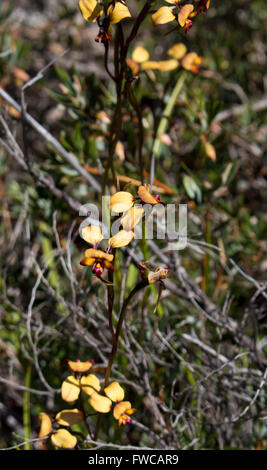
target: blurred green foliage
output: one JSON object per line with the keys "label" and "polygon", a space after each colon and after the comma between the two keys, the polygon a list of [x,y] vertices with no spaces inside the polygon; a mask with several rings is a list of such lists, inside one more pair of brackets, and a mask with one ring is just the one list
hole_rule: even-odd
{"label": "blurred green foliage", "polygon": [[[167,202],[188,203],[190,208],[189,227],[190,246],[180,253],[183,265],[192,278],[201,285],[206,294],[221,308],[229,295],[232,301],[228,314],[242,323],[245,309],[255,290],[254,286],[239,275],[235,275],[233,267],[219,275],[222,266],[219,259],[207,253],[203,255],[193,249],[198,240],[220,247],[252,276],[261,281],[266,268],[264,243],[267,233],[265,212],[266,206],[266,189],[264,185],[267,126],[266,110],[255,112],[252,105],[266,94],[267,14],[265,0],[248,0],[226,1],[212,0],[209,12],[198,19],[187,35],[174,31],[166,35],[171,27],[163,27],[160,38],[148,19],[136,42],[146,47],[156,59],[164,58],[169,47],[175,42],[184,42],[190,51],[195,51],[205,59],[198,75],[189,74],[170,117],[167,133],[171,141],[162,145],[160,157],[156,162],[155,177],[174,191],[172,196],[163,194],[162,199]],[[31,176],[20,171],[10,156],[0,146],[1,246],[3,260],[0,276],[1,300],[0,355],[3,364],[0,376],[8,376],[9,368],[15,371],[15,379],[22,382],[31,351],[26,330],[27,311],[38,271],[30,258],[33,250],[41,266],[46,264],[46,282],[40,284],[36,307],[46,328],[39,333],[40,363],[44,376],[51,387],[59,388],[65,372],[64,358],[88,359],[96,354],[87,344],[72,337],[70,326],[65,330],[60,326],[70,314],[75,289],[76,305],[86,313],[78,320],[85,329],[95,307],[105,308],[104,286],[93,282],[91,272],[80,269],[79,262],[84,245],[77,232],[69,248],[70,260],[77,284],[68,277],[59,258],[55,262],[54,257],[58,252],[53,221],[57,210],[57,227],[60,245],[65,249],[72,221],[81,222],[64,203],[58,200],[45,189],[33,185]],[[27,91],[28,110],[57,137],[66,150],[75,154],[81,164],[99,172],[107,159],[108,124],[114,105],[115,89],[102,68],[103,50],[102,44],[93,47],[88,25],[81,23],[76,6],[63,1],[47,21],[47,7],[39,11],[44,20],[31,32],[26,17],[20,22],[15,14],[17,6],[5,1],[0,5],[0,52],[5,54],[0,55],[0,85],[19,100],[21,86],[26,80],[17,70],[24,71],[31,77],[55,55],[53,51],[71,49],[63,59],[46,73],[46,78]],[[133,335],[140,337],[140,343],[153,341],[153,329],[157,327],[163,332],[174,331],[170,346],[183,358],[189,353],[180,340],[182,333],[190,332],[192,327],[201,335],[204,320],[196,309],[183,298],[171,293],[162,300],[164,315],[152,315],[156,299],[150,290],[139,305],[138,317],[135,309],[129,313],[128,321]],[[151,150],[157,126],[180,73],[180,69],[168,73],[158,72],[140,74],[133,86],[143,113],[146,183],[149,179]],[[32,154],[41,171],[52,175],[57,187],[66,191],[82,203],[101,201],[75,171],[69,167],[56,152],[29,130]],[[177,410],[184,405],[183,390],[196,384],[201,377],[181,361],[179,368],[170,368],[149,362],[154,395],[169,398],[176,378]],[[138,159],[136,142],[138,129],[135,113],[126,101],[123,109],[124,121],[121,139],[125,154],[124,160],[117,157],[115,163],[116,174],[139,180]],[[210,424],[208,417],[198,410],[197,396],[192,392],[188,399],[187,416],[194,416],[198,441],[195,448],[219,448],[216,431]],[[266,439],[266,425],[255,420],[249,435],[239,432],[241,425],[237,424],[232,434],[234,443],[226,442],[225,447],[254,448]],[[119,259],[120,270],[126,284],[126,294],[134,287],[139,271],[133,263],[126,267],[123,259]],[[37,415],[46,405],[46,400],[37,395],[31,395],[32,429],[37,429]],[[15,245],[9,242],[24,205],[27,204],[27,216]],[[130,398],[138,410],[137,417],[150,426],[149,417],[141,415],[145,398],[130,391]],[[1,447],[15,444],[24,439],[6,427],[0,441]],[[218,122],[214,118],[222,111],[242,103],[245,111]],[[131,431],[123,440],[145,446],[149,440],[144,433]],[[206,323],[205,330],[210,342],[216,344],[223,339],[214,326]],[[117,370],[131,379],[127,361],[121,353],[117,362]],[[37,372],[32,370],[31,388],[44,389]],[[216,162],[209,158],[205,150],[205,138],[216,150]],[[193,438],[185,431],[179,435],[179,447],[186,446]],[[151,329],[145,329],[140,333],[144,310],[148,311]],[[264,338],[264,320],[259,319],[257,328],[258,342]],[[202,351],[195,349],[191,353],[198,368],[202,359]],[[116,429],[109,433],[114,443],[125,431]],[[19,120],[5,109],[7,119],[14,128]],[[161,354],[162,363],[173,361],[166,348]],[[97,64],[99,72],[85,71],[87,62]],[[55,396],[52,411],[63,405],[60,396]],[[245,356],[238,360],[239,367],[250,367]],[[16,394],[11,397],[21,409],[22,403]],[[8,406],[4,389],[0,383],[4,403]],[[120,283],[114,292],[119,300]],[[248,330],[252,337],[255,333],[250,323]],[[71,54],[73,62],[70,66],[67,59]],[[98,336],[97,326],[91,331]],[[36,5],[32,14],[39,12]],[[95,362],[103,363],[100,356]]]}

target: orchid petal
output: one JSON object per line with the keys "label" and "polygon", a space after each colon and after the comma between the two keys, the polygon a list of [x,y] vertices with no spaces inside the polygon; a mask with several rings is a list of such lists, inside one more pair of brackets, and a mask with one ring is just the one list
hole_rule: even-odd
{"label": "orchid petal", "polygon": [[78,379],[77,379],[73,376],[68,376],[66,380],[62,383],[61,391],[61,395],[63,400],[68,402],[72,402],[76,400],[79,396],[80,392],[80,383]]}
{"label": "orchid petal", "polygon": [[68,430],[64,429],[60,429],[50,437],[53,444],[57,447],[69,449],[71,449],[75,447],[77,443],[77,441],[76,437],[71,434]]}

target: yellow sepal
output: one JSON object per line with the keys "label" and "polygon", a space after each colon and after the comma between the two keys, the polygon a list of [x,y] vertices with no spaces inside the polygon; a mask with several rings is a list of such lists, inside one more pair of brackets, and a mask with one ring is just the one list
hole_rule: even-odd
{"label": "yellow sepal", "polygon": [[83,17],[86,21],[91,22],[95,22],[98,17],[102,15],[103,11],[101,5],[95,0],[79,0],[79,7]]}
{"label": "yellow sepal", "polygon": [[110,197],[109,204],[110,210],[116,213],[121,213],[126,211],[132,207],[134,198],[132,194],[128,192],[124,191],[119,191],[114,194]]}
{"label": "yellow sepal", "polygon": [[84,376],[82,377],[80,381],[81,386],[81,390],[85,393],[90,396],[96,391],[100,391],[101,388],[99,379],[93,374],[88,374],[90,375]]}
{"label": "yellow sepal", "polygon": [[158,66],[158,70],[163,71],[170,71],[175,69],[179,66],[179,62],[175,59],[171,59],[169,60],[159,61]]}
{"label": "yellow sepal", "polygon": [[109,254],[101,250],[96,249],[92,248],[90,248],[85,251],[85,258],[93,259],[96,260],[96,259],[99,260],[101,259],[106,260],[110,262],[112,262],[114,257],[112,254]]}
{"label": "yellow sepal", "polygon": [[100,226],[91,225],[93,226],[89,226],[82,228],[81,233],[83,239],[88,243],[89,243],[93,245],[100,243],[103,239],[103,237]]}
{"label": "yellow sepal", "polygon": [[54,433],[51,437],[51,440],[54,446],[62,448],[71,449],[75,447],[77,443],[77,441],[76,437],[71,434],[68,430],[64,429],[60,429]]}
{"label": "yellow sepal", "polygon": [[80,392],[80,383],[78,379],[77,379],[73,376],[68,376],[64,381],[62,384],[61,389],[61,395],[63,400],[68,402],[72,402],[78,399]]}
{"label": "yellow sepal", "polygon": [[155,205],[160,203],[160,201],[155,198],[149,191],[146,186],[140,185],[138,189],[138,195],[143,202],[147,204]]}
{"label": "yellow sepal", "polygon": [[110,19],[110,23],[112,24],[116,24],[123,20],[123,19],[128,18],[132,16],[126,4],[121,1],[117,1],[114,8],[112,4],[108,9],[108,14]]}
{"label": "yellow sepal", "polygon": [[88,371],[92,366],[93,362],[94,361],[90,360],[84,362],[78,361],[74,361],[68,360],[67,362],[69,367],[72,371],[77,372],[83,373]]}
{"label": "yellow sepal", "polygon": [[105,388],[104,391],[108,398],[114,402],[119,402],[123,400],[124,398],[124,391],[123,389],[118,382],[113,382]]}
{"label": "yellow sepal", "polygon": [[178,60],[184,57],[187,51],[187,47],[182,43],[176,43],[178,44],[174,44],[168,51],[168,55],[172,56],[173,58]]}
{"label": "yellow sepal", "polygon": [[134,232],[130,231],[122,230],[120,230],[117,234],[109,239],[109,246],[111,246],[113,248],[118,248],[126,246],[130,243],[134,236]]}
{"label": "yellow sepal", "polygon": [[149,60],[149,53],[145,48],[141,46],[137,46],[134,50],[131,57],[132,57],[133,60],[138,63],[142,63]]}
{"label": "yellow sepal", "polygon": [[93,392],[89,399],[90,406],[91,405],[95,411],[102,413],[107,413],[111,410],[112,404],[111,400],[108,398],[96,392]]}
{"label": "yellow sepal", "polygon": [[174,20],[175,19],[175,15],[173,13],[171,8],[166,6],[163,6],[152,15],[152,21],[154,26],[165,24],[170,22]]}
{"label": "yellow sepal", "polygon": [[71,409],[69,410],[63,410],[58,413],[57,412],[56,419],[57,423],[62,426],[71,426],[78,423],[83,420],[83,414],[80,410],[76,409]]}
{"label": "yellow sepal", "polygon": [[44,437],[48,435],[51,432],[52,428],[52,423],[50,418],[45,412],[41,413],[40,418],[41,423],[40,424],[40,430],[38,436],[39,437]]}

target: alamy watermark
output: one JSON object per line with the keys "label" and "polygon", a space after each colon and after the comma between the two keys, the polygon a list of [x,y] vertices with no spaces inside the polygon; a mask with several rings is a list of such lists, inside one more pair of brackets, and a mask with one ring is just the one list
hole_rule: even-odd
{"label": "alamy watermark", "polygon": [[[145,209],[142,219],[132,229],[135,239],[139,240],[144,238],[148,240],[164,240],[168,241],[167,250],[181,250],[186,248],[187,244],[187,204],[162,204],[160,203],[156,205],[146,204],[137,204],[133,207]],[[85,218],[80,225],[79,231],[80,235],[83,228],[89,225],[100,225],[103,237],[107,240],[118,232],[121,227],[121,219],[125,216],[126,212],[119,216],[115,213],[109,210],[109,196],[102,196],[101,218],[98,206],[92,203],[83,204],[80,208],[79,215]]]}

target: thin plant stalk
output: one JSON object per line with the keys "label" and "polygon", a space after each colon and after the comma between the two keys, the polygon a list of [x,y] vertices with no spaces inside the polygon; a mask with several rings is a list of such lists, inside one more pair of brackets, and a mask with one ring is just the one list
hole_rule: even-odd
{"label": "thin plant stalk", "polygon": [[152,150],[152,155],[153,153],[157,159],[160,155],[162,144],[161,139],[161,135],[165,133],[167,129],[170,117],[171,117],[177,99],[182,89],[186,79],[187,74],[184,70],[180,75],[173,90],[165,108],[161,119],[158,126],[157,131]]}
{"label": "thin plant stalk", "polygon": [[104,388],[107,387],[109,380],[111,372],[112,365],[114,361],[118,346],[118,344],[123,324],[128,306],[131,300],[137,292],[148,285],[148,281],[146,280],[141,280],[130,293],[124,301],[120,314],[115,333],[115,337],[113,343],[112,349],[106,371],[104,383]]}
{"label": "thin plant stalk", "polygon": [[32,365],[28,364],[26,368],[25,381],[25,390],[23,396],[23,425],[24,431],[25,441],[27,441],[24,446],[24,450],[31,450],[31,443],[29,442],[31,438],[31,432],[30,411],[30,392],[29,390],[31,386],[31,381]]}
{"label": "thin plant stalk", "polygon": [[[114,337],[113,338],[113,342],[108,364],[106,370],[104,382],[103,389],[107,387],[110,377],[113,363],[117,352],[119,340],[122,329],[123,324],[126,314],[127,308],[130,302],[137,292],[148,285],[148,280],[142,280],[137,284],[124,301],[121,310]],[[99,414],[96,425],[94,440],[97,440],[100,428],[101,418],[102,414]]]}

